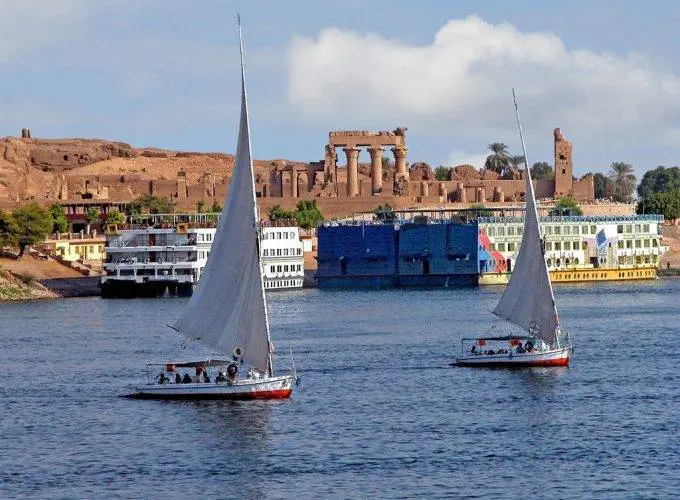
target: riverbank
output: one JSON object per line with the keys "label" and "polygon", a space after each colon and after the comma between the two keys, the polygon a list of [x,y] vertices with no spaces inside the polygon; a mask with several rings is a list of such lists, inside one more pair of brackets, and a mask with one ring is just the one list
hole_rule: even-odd
{"label": "riverbank", "polygon": [[59,295],[45,287],[32,276],[18,276],[7,270],[0,268],[0,302],[11,301],[17,301],[37,299],[49,299],[61,297]]}

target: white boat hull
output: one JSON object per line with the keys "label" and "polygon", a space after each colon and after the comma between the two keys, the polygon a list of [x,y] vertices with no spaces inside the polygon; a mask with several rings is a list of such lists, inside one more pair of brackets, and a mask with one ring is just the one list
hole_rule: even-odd
{"label": "white boat hull", "polygon": [[549,367],[568,366],[572,350],[571,346],[562,348],[538,351],[534,351],[530,353],[516,353],[510,352],[506,354],[494,354],[490,355],[482,354],[477,355],[471,354],[465,355],[456,359],[453,365],[461,367],[481,367],[514,368],[539,367]]}
{"label": "white boat hull", "polygon": [[159,384],[146,384],[136,388],[136,392],[127,397],[142,399],[222,399],[241,400],[264,399],[285,399],[291,396],[296,379],[296,375],[288,374],[287,375],[267,378],[237,380],[231,384],[226,382],[214,383],[203,383],[177,384],[173,383]]}

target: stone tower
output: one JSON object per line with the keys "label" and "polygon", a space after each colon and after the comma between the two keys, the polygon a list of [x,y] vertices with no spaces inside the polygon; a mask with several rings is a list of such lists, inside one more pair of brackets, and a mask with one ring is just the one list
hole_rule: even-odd
{"label": "stone tower", "polygon": [[555,177],[555,190],[554,194],[555,198],[563,196],[569,196],[573,194],[573,176],[572,143],[564,139],[560,128],[554,129],[554,155]]}

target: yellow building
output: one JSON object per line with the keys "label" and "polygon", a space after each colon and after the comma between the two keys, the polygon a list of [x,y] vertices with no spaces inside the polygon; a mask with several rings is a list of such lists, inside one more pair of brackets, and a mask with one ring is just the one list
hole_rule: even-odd
{"label": "yellow building", "polygon": [[69,234],[62,234],[59,239],[48,239],[43,242],[43,251],[54,258],[60,258],[66,261],[75,262],[75,261],[97,263],[103,262],[105,255],[104,250],[105,240],[105,236],[87,237],[82,237],[78,234],[71,234],[72,238],[68,238]]}

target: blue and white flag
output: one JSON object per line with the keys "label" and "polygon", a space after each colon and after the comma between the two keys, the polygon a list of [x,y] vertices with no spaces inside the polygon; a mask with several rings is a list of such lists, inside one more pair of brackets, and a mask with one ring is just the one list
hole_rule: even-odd
{"label": "blue and white flag", "polygon": [[603,227],[596,235],[596,240],[598,252],[604,251],[606,249],[607,243],[607,239],[604,228]]}

